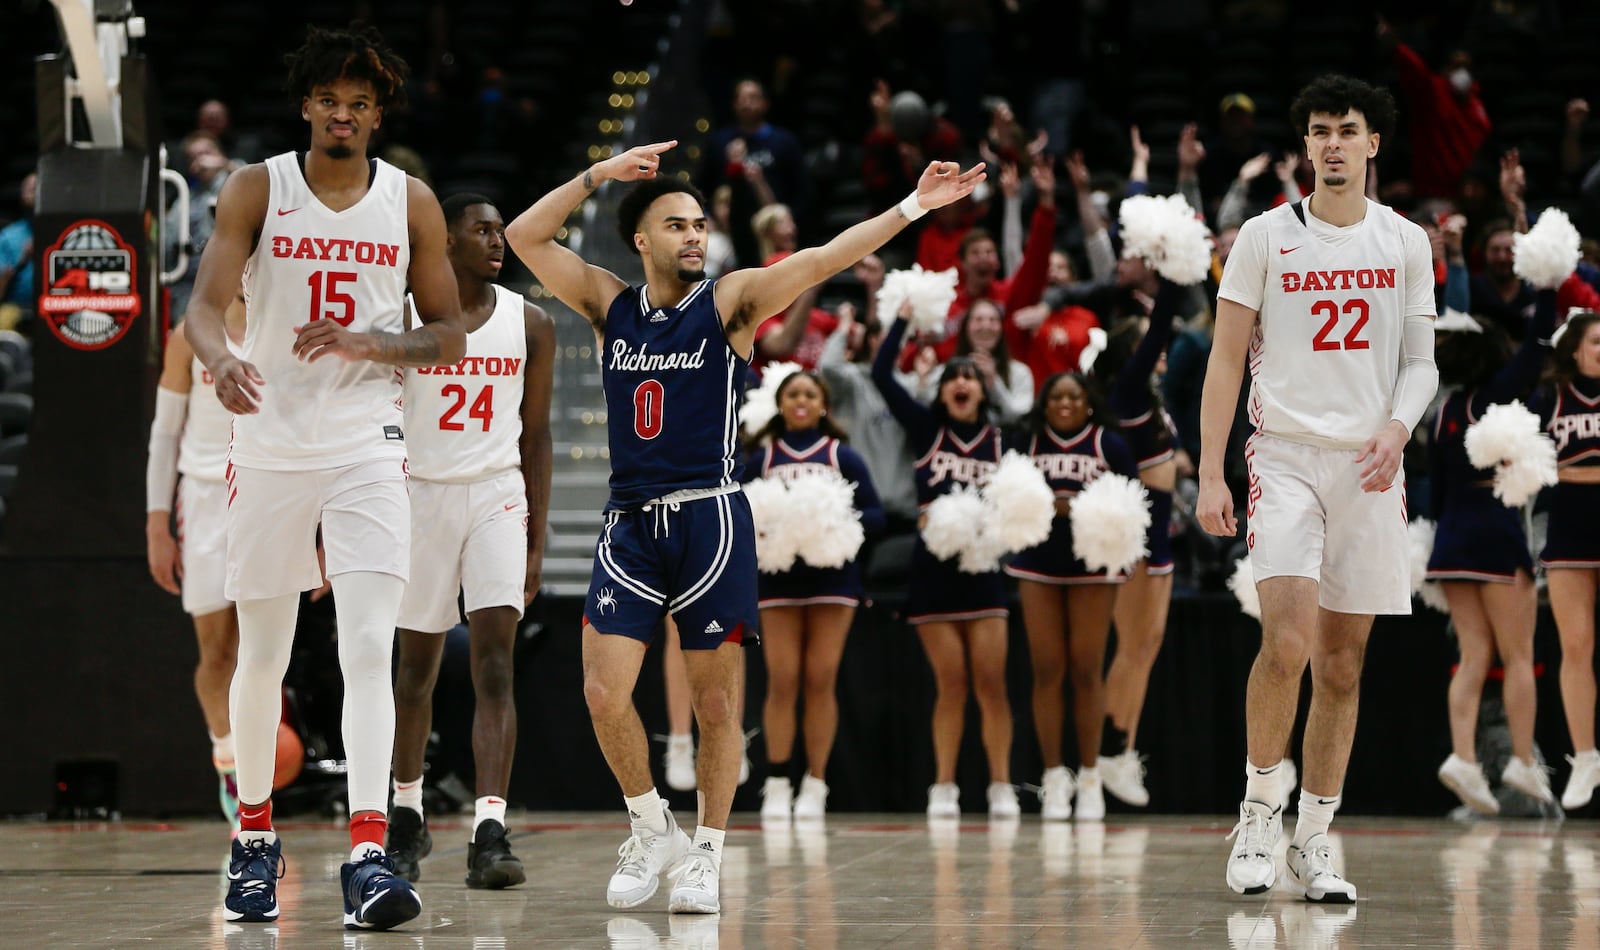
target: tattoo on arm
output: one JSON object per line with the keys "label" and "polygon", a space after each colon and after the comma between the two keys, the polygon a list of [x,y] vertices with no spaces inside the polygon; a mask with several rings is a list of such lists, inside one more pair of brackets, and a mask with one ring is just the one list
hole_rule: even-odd
{"label": "tattoo on arm", "polygon": [[437,365],[441,351],[439,341],[427,325],[402,334],[374,333],[378,352],[373,358],[375,362],[393,365],[418,367]]}
{"label": "tattoo on arm", "polygon": [[586,191],[593,191],[596,186],[593,180],[592,170],[587,170],[583,173],[582,180],[582,184]]}

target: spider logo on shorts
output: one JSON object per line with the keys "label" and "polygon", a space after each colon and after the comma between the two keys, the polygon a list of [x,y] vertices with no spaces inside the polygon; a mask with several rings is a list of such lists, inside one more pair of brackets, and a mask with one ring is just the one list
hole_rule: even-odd
{"label": "spider logo on shorts", "polygon": [[603,614],[609,611],[614,613],[617,605],[617,600],[613,590],[608,587],[600,589],[596,596],[596,603],[598,611]]}

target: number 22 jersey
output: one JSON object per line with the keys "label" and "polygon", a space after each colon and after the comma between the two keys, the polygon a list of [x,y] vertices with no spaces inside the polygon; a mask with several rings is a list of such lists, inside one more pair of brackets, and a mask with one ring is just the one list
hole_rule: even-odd
{"label": "number 22 jersey", "polygon": [[1259,312],[1247,355],[1252,382],[1248,407],[1251,423],[1264,434],[1333,449],[1359,449],[1392,418],[1393,397],[1401,363],[1402,329],[1407,316],[1435,316],[1434,277],[1430,244],[1422,228],[1389,208],[1369,200],[1362,221],[1340,228],[1317,219],[1304,202],[1281,205],[1244,223],[1224,269],[1218,296]]}
{"label": "number 22 jersey", "polygon": [[349,362],[330,352],[309,363],[294,356],[295,326],[330,318],[353,332],[403,333],[402,311],[410,254],[407,209],[407,176],[395,167],[373,158],[367,194],[340,213],[329,209],[310,191],[297,154],[285,153],[266,160],[270,183],[269,200],[257,245],[245,268],[246,333],[243,358],[256,367],[265,381],[258,413],[235,416],[230,459],[234,465],[271,470],[309,470],[335,468],[364,461],[404,458],[401,368],[362,360]]}

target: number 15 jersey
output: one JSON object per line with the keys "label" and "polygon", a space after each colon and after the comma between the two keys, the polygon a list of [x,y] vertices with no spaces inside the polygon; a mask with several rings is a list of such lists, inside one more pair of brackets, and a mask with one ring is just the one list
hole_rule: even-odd
{"label": "number 15 jersey", "polygon": [[1393,397],[1401,363],[1402,329],[1407,316],[1435,316],[1433,265],[1429,241],[1423,229],[1386,206],[1368,200],[1364,219],[1349,227],[1336,227],[1316,218],[1303,203],[1283,204],[1244,223],[1224,269],[1218,296],[1259,312],[1247,357],[1252,383],[1248,406],[1251,423],[1264,434],[1332,449],[1359,449],[1392,418]]}
{"label": "number 15 jersey", "polygon": [[404,458],[401,368],[365,361],[348,362],[331,352],[310,363],[295,358],[295,326],[330,318],[352,332],[403,333],[402,310],[410,253],[407,211],[407,175],[389,164],[371,159],[368,191],[356,204],[338,213],[326,208],[309,188],[296,153],[284,153],[266,160],[270,183],[269,201],[256,248],[246,265],[244,284],[247,324],[243,358],[257,368],[265,381],[258,413],[235,416],[230,461],[249,468],[298,471],[335,468],[364,461]]}

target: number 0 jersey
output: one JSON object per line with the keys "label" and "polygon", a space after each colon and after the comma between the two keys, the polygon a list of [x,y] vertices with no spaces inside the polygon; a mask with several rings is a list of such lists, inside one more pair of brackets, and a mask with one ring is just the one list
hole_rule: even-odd
{"label": "number 0 jersey", "polygon": [[420,479],[442,482],[474,482],[520,468],[521,414],[527,358],[526,324],[522,297],[511,291],[495,285],[496,305],[483,325],[467,335],[466,357],[453,366],[412,368],[405,371],[404,401],[410,475]]}
{"label": "number 0 jersey", "polygon": [[1247,359],[1252,381],[1249,403],[1250,422],[1260,431],[1283,439],[1337,449],[1358,449],[1392,418],[1393,399],[1400,367],[1403,323],[1408,316],[1435,316],[1433,257],[1423,229],[1389,208],[1369,200],[1362,221],[1340,229],[1319,220],[1301,203],[1281,205],[1244,223],[1224,270],[1218,297],[1259,312]]}
{"label": "number 0 jersey", "polygon": [[368,191],[354,206],[336,213],[324,206],[307,185],[297,154],[287,152],[266,160],[271,189],[259,240],[245,270],[246,332],[243,358],[256,367],[265,381],[258,413],[235,416],[230,460],[237,465],[270,470],[305,470],[335,468],[363,461],[405,457],[400,368],[366,361],[349,362],[331,353],[309,363],[295,358],[295,327],[320,319],[332,319],[354,332],[403,333],[402,307],[409,262],[406,174],[374,158]]}
{"label": "number 0 jersey", "polygon": [[631,509],[674,491],[734,486],[741,469],[737,436],[738,412],[748,362],[732,351],[714,301],[715,280],[705,280],[693,286],[675,306],[649,301],[646,286],[628,287],[615,298],[607,313],[601,357],[602,379],[607,404],[609,447],[612,467],[610,509]]}

